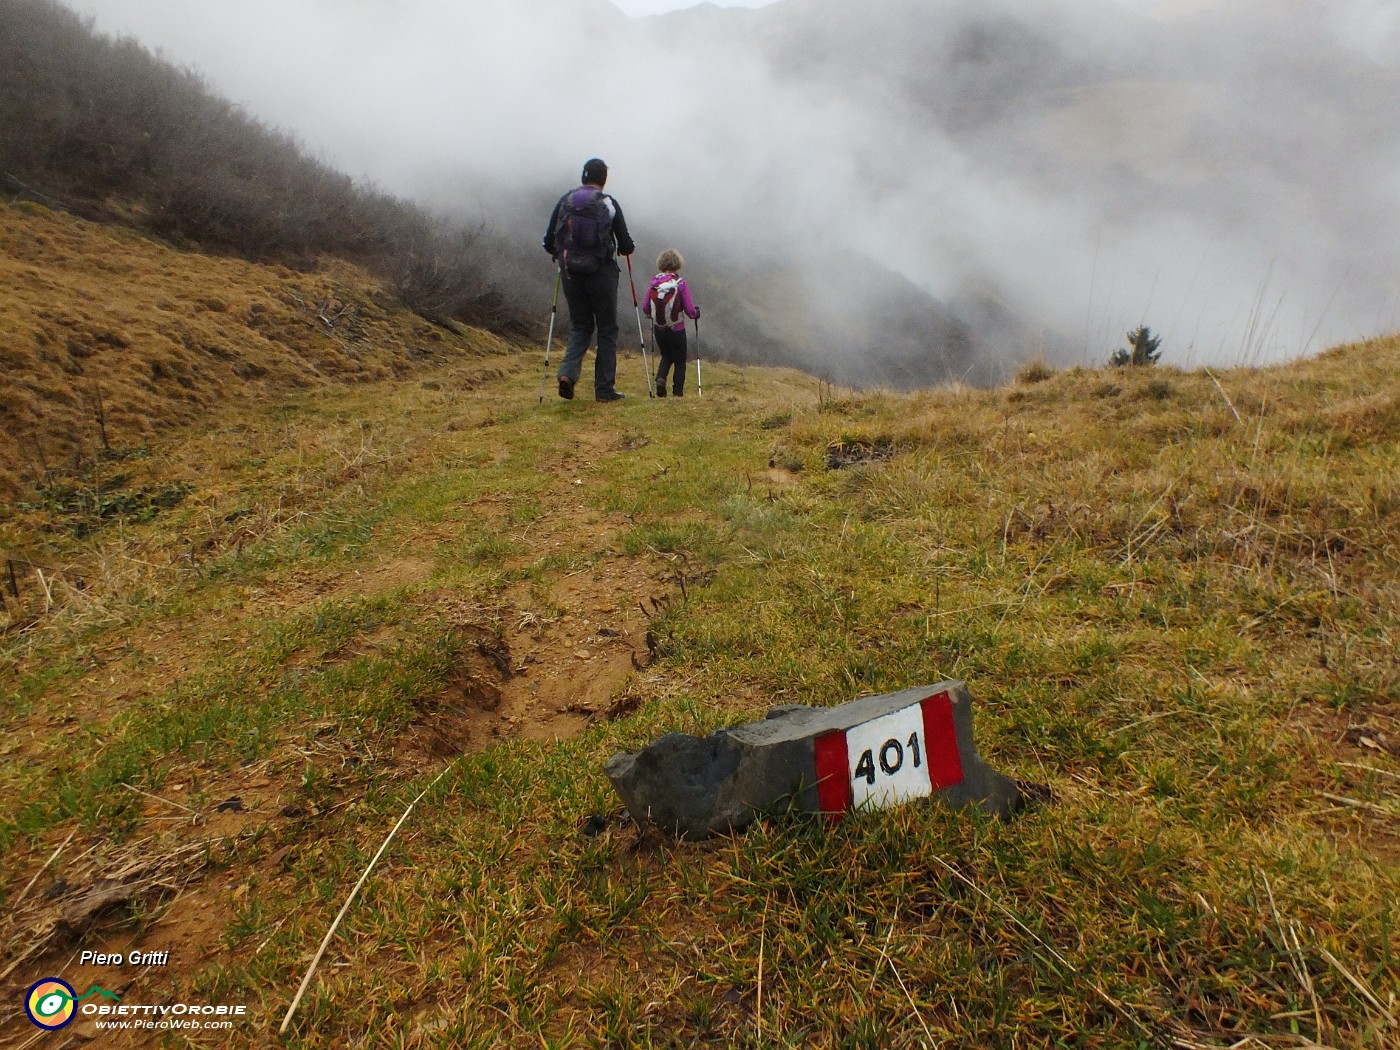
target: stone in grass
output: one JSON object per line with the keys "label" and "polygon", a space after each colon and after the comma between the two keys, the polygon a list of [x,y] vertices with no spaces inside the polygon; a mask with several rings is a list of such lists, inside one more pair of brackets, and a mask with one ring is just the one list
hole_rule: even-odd
{"label": "stone in grass", "polygon": [[632,814],[645,817],[670,834],[692,839],[744,828],[763,813],[784,810],[826,814],[833,823],[851,809],[886,807],[931,794],[954,806],[977,805],[993,815],[1008,816],[1023,800],[1015,783],[989,767],[973,746],[971,697],[963,682],[950,681],[855,700],[829,709],[790,705],[772,709],[766,720],[716,732],[704,738],[678,733],[669,734],[637,753],[615,755],[606,765],[605,772]]}

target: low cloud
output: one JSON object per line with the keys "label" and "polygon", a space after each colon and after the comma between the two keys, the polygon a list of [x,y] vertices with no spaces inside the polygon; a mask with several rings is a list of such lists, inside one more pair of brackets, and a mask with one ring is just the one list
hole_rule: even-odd
{"label": "low cloud", "polygon": [[[1062,360],[1103,361],[1129,328],[1145,321],[1164,336],[1164,360],[1176,363],[1257,363],[1289,357],[1396,326],[1400,280],[1392,249],[1400,232],[1400,142],[1390,122],[1400,78],[1400,14],[1383,2],[1131,4],[1097,0],[982,0],[931,5],[913,0],[784,0],[759,10],[701,8],[637,20],[602,0],[248,0],[235,6],[167,0],[72,0],[107,32],[125,32],[204,73],[215,88],[353,175],[497,227],[534,252],[549,202],[575,179],[583,158],[604,156],[646,261],[668,243],[681,249],[737,305],[757,277],[781,271],[809,318],[802,340],[810,353],[861,354],[861,328],[837,320],[881,316],[887,307],[864,300],[881,281],[841,279],[852,268],[887,274],[906,309],[905,282],[976,333],[979,354],[1012,360],[1038,349]],[[765,314],[766,284],[749,313]]]}

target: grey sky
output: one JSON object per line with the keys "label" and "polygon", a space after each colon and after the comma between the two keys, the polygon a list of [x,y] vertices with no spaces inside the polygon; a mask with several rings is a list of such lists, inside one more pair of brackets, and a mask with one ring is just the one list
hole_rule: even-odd
{"label": "grey sky", "polygon": [[[695,6],[705,0],[611,0],[614,4],[630,15],[646,15]],[[708,0],[722,7],[763,7],[775,0]]]}

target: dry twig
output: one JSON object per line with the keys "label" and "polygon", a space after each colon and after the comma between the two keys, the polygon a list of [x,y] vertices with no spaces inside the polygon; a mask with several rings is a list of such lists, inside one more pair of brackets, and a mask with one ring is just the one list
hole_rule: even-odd
{"label": "dry twig", "polygon": [[360,877],[328,930],[299,987],[278,1030],[279,1035],[285,1032],[330,942],[360,890],[390,843],[420,800],[455,766],[456,761],[443,770],[433,782],[410,803]]}
{"label": "dry twig", "polygon": [[1074,975],[1086,981],[1089,986],[1112,1010],[1129,1023],[1152,1042],[1156,1041],[1159,1034],[1142,1021],[1138,1016],[1094,981],[1084,974],[1052,946],[1028,927],[1013,913],[997,902],[980,887],[937,855],[932,855],[933,860],[1007,918]]}
{"label": "dry twig", "polygon": [[12,912],[20,905],[43,873],[51,866],[72,839],[76,833],[75,828],[58,847],[45,863],[34,875],[26,886],[8,906]]}
{"label": "dry twig", "polygon": [[1238,412],[1235,408],[1220,382],[1209,369],[1206,369],[1206,374],[1216,386],[1225,402],[1227,406],[1235,417],[1236,421],[1243,425],[1243,421]]}
{"label": "dry twig", "polygon": [[1319,952],[1363,997],[1391,1027],[1395,1027],[1398,1023],[1396,1016],[1389,1011],[1380,1001],[1369,987],[1357,977],[1334,956],[1327,949],[1319,947]]}

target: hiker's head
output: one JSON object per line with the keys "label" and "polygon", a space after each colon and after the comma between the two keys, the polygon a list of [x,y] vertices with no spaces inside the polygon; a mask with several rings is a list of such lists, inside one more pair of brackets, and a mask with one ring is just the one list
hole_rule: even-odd
{"label": "hiker's head", "polygon": [[684,259],[678,251],[669,248],[662,251],[657,258],[656,267],[658,272],[673,273],[678,273],[684,265]]}
{"label": "hiker's head", "polygon": [[582,183],[602,188],[606,183],[608,171],[606,163],[598,158],[592,158],[587,161],[583,167],[581,178]]}

